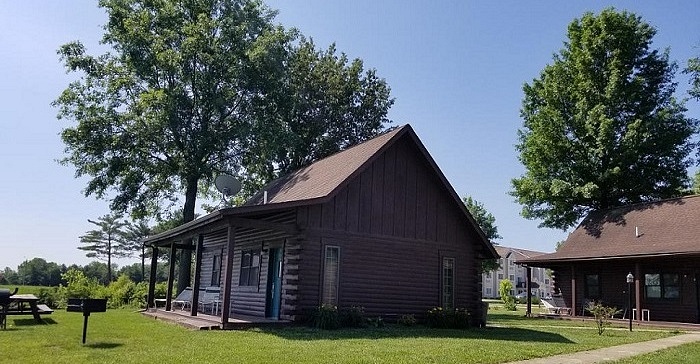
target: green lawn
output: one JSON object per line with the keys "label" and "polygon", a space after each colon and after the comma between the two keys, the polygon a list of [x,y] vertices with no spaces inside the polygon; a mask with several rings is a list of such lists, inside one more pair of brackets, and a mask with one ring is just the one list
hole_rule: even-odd
{"label": "green lawn", "polygon": [[647,364],[670,363],[700,363],[700,342],[695,342],[651,353],[613,362],[616,364]]}
{"label": "green lawn", "polygon": [[283,363],[497,363],[578,351],[670,336],[668,331],[642,331],[608,330],[602,337],[597,335],[591,323],[572,321],[524,319],[521,312],[494,311],[489,322],[497,327],[467,330],[433,330],[418,326],[409,328],[391,325],[383,328],[324,331],[301,327],[276,329],[237,331],[192,331],[127,310],[110,310],[105,313],[94,313],[90,318],[86,345],[81,345],[82,314],[58,311],[46,318],[47,324],[35,324],[30,316],[10,316],[8,330],[0,332],[0,362],[55,363],[160,363],[164,364],[193,362]]}

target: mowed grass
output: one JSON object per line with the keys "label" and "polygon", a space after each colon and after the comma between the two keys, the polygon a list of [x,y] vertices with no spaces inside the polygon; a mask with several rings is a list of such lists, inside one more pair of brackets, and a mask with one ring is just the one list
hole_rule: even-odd
{"label": "mowed grass", "polygon": [[700,363],[700,342],[695,342],[674,347],[651,353],[633,357],[613,362],[615,364],[644,364],[675,363]]}
{"label": "mowed grass", "polygon": [[163,364],[201,362],[274,363],[498,363],[552,355],[665,337],[674,334],[668,331],[641,331],[609,330],[602,336],[597,335],[592,323],[522,318],[522,312],[513,313],[496,311],[489,319],[493,327],[467,330],[433,330],[421,326],[407,327],[389,325],[385,327],[330,331],[299,327],[237,331],[193,331],[128,310],[109,310],[105,313],[94,313],[90,316],[86,345],[81,344],[83,316],[59,310],[46,318],[46,324],[36,324],[30,316],[10,316],[7,331],[0,330],[0,363],[154,363]]}

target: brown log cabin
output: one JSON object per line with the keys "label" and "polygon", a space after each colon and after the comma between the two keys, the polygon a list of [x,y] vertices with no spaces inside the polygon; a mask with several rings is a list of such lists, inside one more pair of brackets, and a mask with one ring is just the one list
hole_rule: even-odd
{"label": "brown log cabin", "polygon": [[[586,314],[585,306],[588,301],[597,300],[609,306],[615,306],[628,318],[630,297],[633,319],[675,322],[700,323],[700,223],[700,195],[632,205],[589,214],[571,234],[557,252],[521,260],[516,263],[531,266],[553,269],[555,289],[559,291],[574,316]],[[632,280],[629,292],[626,277],[631,273]]]}
{"label": "brown log cabin", "polygon": [[[387,317],[410,314],[420,317],[433,307],[465,308],[471,312],[477,325],[482,324],[480,260],[498,258],[496,252],[410,126],[405,125],[314,163],[272,182],[242,206],[225,208],[146,240],[155,250],[168,249],[172,258],[178,249],[191,249],[196,253],[191,315],[197,315],[199,292],[205,287],[220,287],[221,327],[227,329],[228,318],[237,315],[299,321],[311,310],[325,303],[341,307],[362,306],[367,315]],[[154,280],[149,287],[148,306],[154,307]],[[174,272],[171,265],[167,296],[171,297]],[[166,310],[172,309],[171,302],[167,299]],[[152,270],[158,262],[153,259]]]}

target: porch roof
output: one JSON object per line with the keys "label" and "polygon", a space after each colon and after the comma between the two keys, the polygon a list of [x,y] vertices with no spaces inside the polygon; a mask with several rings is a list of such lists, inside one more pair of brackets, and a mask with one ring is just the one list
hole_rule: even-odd
{"label": "porch roof", "polygon": [[647,203],[642,203],[589,214],[571,234],[557,252],[520,260],[516,263],[528,265],[550,265],[563,262],[661,257],[666,256],[700,256],[700,196],[696,195]]}

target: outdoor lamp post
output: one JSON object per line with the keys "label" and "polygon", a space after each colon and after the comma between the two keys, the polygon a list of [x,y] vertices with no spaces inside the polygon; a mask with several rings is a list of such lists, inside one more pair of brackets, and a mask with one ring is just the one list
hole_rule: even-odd
{"label": "outdoor lamp post", "polygon": [[629,330],[631,333],[632,329],[632,311],[633,313],[632,304],[632,296],[631,285],[634,281],[634,277],[631,272],[626,276],[626,279],[628,287],[629,305],[628,303],[629,311]]}

